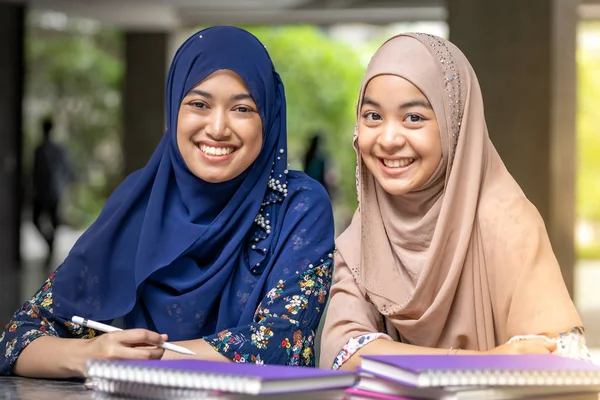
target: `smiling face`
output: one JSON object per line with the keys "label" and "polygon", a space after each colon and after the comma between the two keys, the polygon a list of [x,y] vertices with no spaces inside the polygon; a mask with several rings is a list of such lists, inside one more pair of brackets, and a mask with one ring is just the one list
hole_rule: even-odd
{"label": "smiling face", "polygon": [[180,105],[177,124],[177,144],[184,161],[193,174],[206,182],[215,183],[228,181],[238,176],[248,168],[259,155],[262,145],[262,121],[256,105],[243,79],[231,70],[219,70],[210,75],[187,93]]}
{"label": "smiling face", "polygon": [[434,173],[442,158],[442,149],[438,124],[431,105],[423,93],[415,86],[405,79],[395,75],[379,75],[370,80],[366,88],[358,119],[358,148],[363,161],[385,191],[393,195],[401,195],[420,189]]}

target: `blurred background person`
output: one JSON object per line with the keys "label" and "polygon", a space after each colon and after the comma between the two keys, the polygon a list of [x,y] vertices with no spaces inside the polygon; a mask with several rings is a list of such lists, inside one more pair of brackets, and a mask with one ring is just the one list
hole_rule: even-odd
{"label": "blurred background person", "polygon": [[308,148],[304,157],[304,171],[307,175],[316,180],[324,186],[331,199],[333,200],[335,196],[335,174],[323,149],[322,140],[322,134],[319,132],[315,132],[310,139]]}
{"label": "blurred background person", "polygon": [[33,222],[49,247],[45,262],[46,269],[50,266],[54,250],[55,233],[60,223],[59,206],[68,184],[72,180],[73,176],[67,157],[66,151],[59,145],[52,140],[53,122],[51,118],[46,118],[42,123],[42,129],[43,137],[41,143],[35,148],[32,180],[33,186]]}

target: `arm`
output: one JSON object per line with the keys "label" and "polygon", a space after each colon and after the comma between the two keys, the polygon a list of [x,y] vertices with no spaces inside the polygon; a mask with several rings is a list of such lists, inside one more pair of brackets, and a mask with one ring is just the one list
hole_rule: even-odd
{"label": "arm", "polygon": [[81,377],[85,376],[86,353],[87,344],[87,340],[60,338],[50,335],[44,335],[39,337],[21,349],[21,352],[14,364],[12,371],[14,375],[33,378],[41,378],[48,379]]}
{"label": "arm", "polygon": [[480,212],[480,222],[485,253],[489,265],[487,269],[491,300],[494,313],[494,326],[499,343],[503,343],[516,336],[536,334],[553,336],[582,326],[582,322],[566,288],[559,265],[552,249],[543,220],[533,205],[524,197],[504,199],[500,196],[490,196],[484,207],[493,208],[494,212]]}
{"label": "arm", "polygon": [[308,267],[304,271],[298,270],[291,279],[281,280],[269,290],[256,311],[253,323],[248,326],[225,330],[205,339],[214,349],[233,361],[260,364],[273,364],[303,366],[314,366],[314,345],[315,333],[325,306],[330,285],[333,260],[325,255],[322,263]]}
{"label": "arm", "polygon": [[82,364],[80,360],[83,342],[75,338],[91,338],[96,336],[97,332],[91,329],[85,329],[72,324],[68,321],[57,318],[52,314],[53,304],[52,295],[54,272],[36,294],[23,305],[14,315],[0,338],[0,375],[9,375],[13,373],[24,376],[49,378],[54,377],[64,377],[81,376],[77,366]]}
{"label": "arm", "polygon": [[177,343],[195,352],[195,356],[183,355],[169,351],[165,352],[163,359],[188,358],[197,358],[216,361],[230,361],[261,364],[314,365],[314,344],[315,332],[325,305],[331,280],[332,260],[325,255],[324,263],[307,268],[303,272],[299,271],[292,279],[280,280],[269,290],[256,311],[253,322],[249,325],[225,330],[214,335],[202,339],[183,341]]}
{"label": "arm", "polygon": [[[383,318],[374,305],[369,302],[361,291],[339,251],[336,255],[334,284],[331,290],[331,297],[323,332],[321,367],[329,368],[353,370],[360,365],[360,356],[371,354],[448,354],[450,349],[441,349],[421,347],[393,341],[388,335],[384,334]],[[474,354],[477,352],[461,351],[462,354]]]}
{"label": "arm", "polygon": [[74,324],[53,314],[53,290],[54,274],[52,274],[40,290],[17,311],[0,337],[0,376],[13,374],[27,377],[42,378],[63,378],[84,377],[86,373],[86,364],[89,359],[155,359],[163,356],[163,349],[155,346],[169,338],[164,335],[142,329],[135,329],[99,335],[97,331]]}

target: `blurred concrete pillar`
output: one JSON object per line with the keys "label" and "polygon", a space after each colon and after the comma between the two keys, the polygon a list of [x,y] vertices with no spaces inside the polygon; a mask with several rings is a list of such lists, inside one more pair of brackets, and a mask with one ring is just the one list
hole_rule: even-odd
{"label": "blurred concrete pillar", "polygon": [[573,297],[575,253],[574,249],[575,195],[576,62],[575,55],[578,0],[508,0],[502,1],[452,0],[447,2],[450,38],[465,54],[472,63],[482,87],[487,122],[491,138],[509,170],[519,183],[530,200],[536,205],[544,219],[568,289]]}
{"label": "blurred concrete pillar", "polygon": [[24,70],[24,33],[25,7],[19,4],[7,3],[0,3],[0,71],[0,278],[0,326],[4,325],[18,306],[19,301],[20,231],[21,201],[21,178],[22,126],[22,110]]}
{"label": "blurred concrete pillar", "polygon": [[167,71],[167,61],[169,46],[169,34],[161,32],[147,32],[131,31],[125,33],[125,68],[123,102],[123,120],[124,126],[123,139],[124,161],[125,173],[128,174],[144,166],[149,159],[163,135],[165,128],[164,94]]}

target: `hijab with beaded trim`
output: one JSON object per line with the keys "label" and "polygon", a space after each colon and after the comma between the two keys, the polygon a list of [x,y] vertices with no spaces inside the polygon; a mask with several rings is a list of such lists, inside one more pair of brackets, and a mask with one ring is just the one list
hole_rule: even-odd
{"label": "hijab with beaded trim", "polygon": [[[336,273],[322,338],[321,365],[329,366],[348,340],[371,332],[366,328],[374,324],[397,340],[420,346],[487,350],[507,341],[510,337],[521,334],[557,333],[581,325],[581,320],[568,293],[541,217],[504,166],[489,137],[484,116],[482,95],[475,73],[464,54],[453,44],[441,38],[426,34],[401,34],[386,41],[371,59],[362,83],[357,110],[358,116],[366,87],[373,77],[385,74],[400,76],[419,88],[432,105],[439,127],[443,153],[440,165],[423,188],[400,196],[393,196],[385,192],[361,160],[355,130],[354,143],[357,154],[357,186],[359,206],[350,227],[337,238]],[[348,307],[352,309],[352,321],[349,321]]]}
{"label": "hijab with beaded trim", "polygon": [[[258,304],[264,280],[257,279],[272,265],[271,260],[283,227],[280,206],[287,192],[286,100],[283,85],[264,46],[249,32],[236,27],[220,26],[203,30],[189,37],[176,52],[169,71],[166,92],[166,132],[147,165],[126,178],[110,197],[98,218],[77,242],[55,275],[53,292],[56,315],[69,319],[73,314],[105,322],[124,316],[125,327],[147,328],[169,334],[170,340],[182,340],[199,337],[250,322]],[[190,173],[179,151],[176,138],[179,107],[186,93],[214,72],[223,69],[234,71],[244,80],[256,104],[263,122],[263,144],[259,155],[250,167],[238,177],[224,183],[206,183]],[[249,297],[238,298],[249,287],[253,289]]]}

